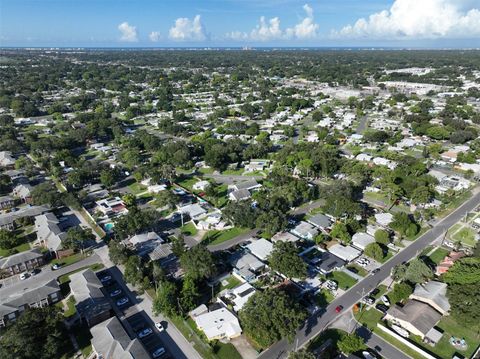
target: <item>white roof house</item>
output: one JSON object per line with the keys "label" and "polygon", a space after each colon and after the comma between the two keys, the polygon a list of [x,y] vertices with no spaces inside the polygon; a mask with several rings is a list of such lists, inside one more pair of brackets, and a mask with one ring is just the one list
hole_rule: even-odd
{"label": "white roof house", "polygon": [[327,249],[329,252],[343,260],[348,262],[352,261],[361,255],[361,251],[351,246],[344,246],[340,244],[336,244]]}
{"label": "white roof house", "polygon": [[356,158],[359,161],[366,162],[370,162],[372,160],[372,156],[369,155],[364,153],[361,153],[357,155]]}
{"label": "white roof house", "polygon": [[140,244],[150,241],[159,241],[163,243],[163,240],[156,232],[152,231],[151,232],[147,232],[135,235],[128,240],[133,246]]}
{"label": "white roof house", "polygon": [[357,232],[359,233],[355,233],[352,237],[352,245],[357,248],[363,251],[366,247],[368,245],[375,242],[375,238],[371,235],[363,232]]}
{"label": "white roof house", "polygon": [[375,219],[377,223],[385,227],[389,225],[393,220],[393,215],[389,213],[378,213],[376,214],[375,215]]}
{"label": "white roof house", "polygon": [[164,184],[156,184],[152,185],[149,185],[147,189],[149,193],[158,193],[167,189],[167,186]]}
{"label": "white roof house", "polygon": [[187,214],[191,217],[189,218],[195,219],[199,218],[207,213],[207,209],[206,211],[200,204],[196,203],[194,204],[188,205],[180,208],[179,211],[180,212]]}
{"label": "white roof house", "polygon": [[221,339],[225,338],[229,339],[240,336],[242,332],[239,322],[236,316],[227,309],[223,307],[222,308],[196,316],[194,319],[198,328],[203,331],[206,336],[209,340]]}
{"label": "white roof house", "polygon": [[256,291],[254,287],[248,283],[243,283],[230,291],[227,295],[228,299],[234,303],[233,308],[235,312],[237,312],[242,309],[245,304],[251,296],[255,294]]}
{"label": "white roof house", "polygon": [[193,190],[198,190],[203,191],[211,184],[208,181],[204,180],[196,182],[193,186],[192,185]]}
{"label": "white roof house", "polygon": [[273,250],[273,244],[269,241],[263,238],[260,238],[260,239],[252,241],[247,247],[250,252],[255,256],[264,262]]}

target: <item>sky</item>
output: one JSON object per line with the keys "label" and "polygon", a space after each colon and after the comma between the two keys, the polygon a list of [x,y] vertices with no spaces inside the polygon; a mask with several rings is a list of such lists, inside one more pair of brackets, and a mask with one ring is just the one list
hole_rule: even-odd
{"label": "sky", "polygon": [[434,48],[480,48],[480,0],[247,0],[0,0],[0,46],[29,47],[261,47],[373,47]]}

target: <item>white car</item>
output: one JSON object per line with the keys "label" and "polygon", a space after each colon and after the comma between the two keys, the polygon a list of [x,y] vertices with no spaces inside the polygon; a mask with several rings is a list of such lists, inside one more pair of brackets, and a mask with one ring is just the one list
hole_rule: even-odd
{"label": "white car", "polygon": [[165,329],[161,322],[157,322],[156,321],[155,326],[160,332],[165,330]]}
{"label": "white car", "polygon": [[28,273],[22,273],[20,276],[20,280],[24,280],[28,278]]}
{"label": "white car", "polygon": [[164,348],[162,347],[161,347],[157,349],[153,352],[152,353],[152,357],[154,358],[158,358],[165,354],[166,352]]}
{"label": "white car", "polygon": [[146,328],[144,329],[137,334],[137,337],[140,339],[144,338],[152,334],[153,332],[154,331],[150,328]]}
{"label": "white car", "polygon": [[387,298],[384,294],[381,298],[382,301],[385,305],[390,306],[390,302],[388,298],[388,296]]}

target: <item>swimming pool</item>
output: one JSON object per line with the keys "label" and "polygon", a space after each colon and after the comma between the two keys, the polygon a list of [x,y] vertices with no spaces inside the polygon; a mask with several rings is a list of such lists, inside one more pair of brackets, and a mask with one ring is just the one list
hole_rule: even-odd
{"label": "swimming pool", "polygon": [[111,233],[113,229],[114,225],[113,223],[106,223],[104,226],[104,228],[107,233]]}

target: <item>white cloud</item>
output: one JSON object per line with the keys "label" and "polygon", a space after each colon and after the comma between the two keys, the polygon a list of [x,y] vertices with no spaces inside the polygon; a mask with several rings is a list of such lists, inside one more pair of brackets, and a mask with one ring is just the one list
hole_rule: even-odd
{"label": "white cloud", "polygon": [[447,38],[470,38],[480,36],[480,9],[472,7],[474,3],[470,0],[395,0],[391,8],[371,15],[367,19],[361,18],[352,25],[345,26],[339,31],[332,31],[333,37],[386,39],[424,39]]}
{"label": "white cloud", "polygon": [[149,38],[151,42],[157,42],[159,41],[161,37],[160,33],[156,31],[152,31],[149,35]]}
{"label": "white cloud", "polygon": [[280,25],[280,20],[277,16],[267,20],[264,16],[260,17],[259,23],[250,33],[235,31],[226,34],[225,37],[233,40],[240,41],[250,40],[255,41],[267,41],[293,39],[311,39],[317,37],[317,32],[319,25],[314,22],[314,17],[313,10],[307,3],[302,7],[306,14],[306,15],[299,23],[290,28],[283,30]]}
{"label": "white cloud", "polygon": [[272,18],[267,22],[264,16],[261,16],[259,25],[251,31],[250,36],[252,40],[262,41],[275,40],[279,39],[283,37],[283,33],[280,27],[280,21],[278,17]]}
{"label": "white cloud", "polygon": [[118,29],[121,33],[120,41],[129,42],[136,42],[138,41],[138,37],[136,29],[136,27],[134,26],[129,25],[128,22],[122,22],[118,27]]}
{"label": "white cloud", "polygon": [[319,25],[314,22],[313,10],[308,4],[304,4],[303,8],[306,13],[306,17],[299,23],[292,28],[288,28],[286,31],[287,36],[296,38],[301,39],[315,38],[317,36],[317,32]]}
{"label": "white cloud", "polygon": [[189,18],[180,18],[176,19],[175,24],[169,31],[169,37],[174,40],[183,40],[202,41],[207,39],[207,36],[205,28],[201,22],[201,18],[200,15],[196,15],[191,21]]}

